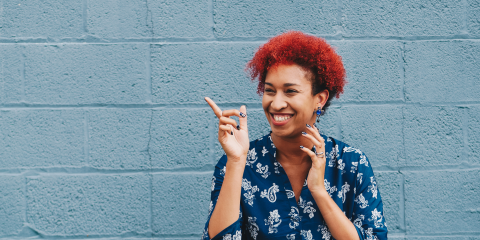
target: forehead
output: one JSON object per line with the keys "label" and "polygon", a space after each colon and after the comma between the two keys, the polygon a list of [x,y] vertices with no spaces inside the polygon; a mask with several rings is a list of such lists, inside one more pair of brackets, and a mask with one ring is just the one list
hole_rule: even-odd
{"label": "forehead", "polygon": [[268,70],[265,80],[265,85],[268,86],[278,87],[285,86],[285,87],[297,85],[299,86],[310,87],[311,83],[309,79],[310,72],[304,68],[296,64],[285,65],[284,63],[279,65],[273,66]]}

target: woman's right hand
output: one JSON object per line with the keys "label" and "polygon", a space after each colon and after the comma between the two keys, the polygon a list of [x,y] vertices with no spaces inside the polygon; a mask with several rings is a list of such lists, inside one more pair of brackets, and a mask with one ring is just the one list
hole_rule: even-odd
{"label": "woman's right hand", "polygon": [[[246,161],[246,157],[249,149],[249,141],[247,123],[246,108],[244,105],[240,107],[240,111],[236,109],[232,109],[223,111],[209,98],[205,97],[206,102],[209,104],[215,114],[219,119],[219,124],[218,139],[224,151],[227,156],[228,160],[235,162],[239,162]],[[239,117],[239,126],[236,121],[229,116],[235,116]],[[238,125],[240,129],[236,129]]]}

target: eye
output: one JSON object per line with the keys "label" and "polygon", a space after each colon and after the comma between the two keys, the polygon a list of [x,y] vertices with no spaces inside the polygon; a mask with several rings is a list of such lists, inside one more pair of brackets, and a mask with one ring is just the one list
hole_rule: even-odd
{"label": "eye", "polygon": [[271,89],[268,88],[264,90],[264,92],[271,93],[275,92],[273,91],[275,90]]}
{"label": "eye", "polygon": [[293,89],[289,89],[285,92],[288,93],[298,93],[298,91]]}

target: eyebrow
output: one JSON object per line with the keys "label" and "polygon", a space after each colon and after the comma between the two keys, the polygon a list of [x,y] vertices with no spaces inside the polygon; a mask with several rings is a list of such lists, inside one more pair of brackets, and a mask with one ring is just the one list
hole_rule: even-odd
{"label": "eyebrow", "polygon": [[[287,87],[294,86],[298,86],[298,84],[292,83],[286,83],[282,86]],[[265,84],[273,87],[273,84],[269,83],[270,82],[265,82]]]}

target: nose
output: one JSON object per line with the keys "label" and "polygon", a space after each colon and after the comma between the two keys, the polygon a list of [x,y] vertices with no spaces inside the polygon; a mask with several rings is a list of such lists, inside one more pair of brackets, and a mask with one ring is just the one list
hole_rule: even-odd
{"label": "nose", "polygon": [[284,98],[282,94],[276,94],[273,99],[270,105],[271,110],[276,112],[281,110],[287,107],[288,105]]}

